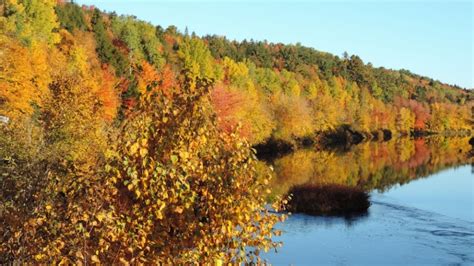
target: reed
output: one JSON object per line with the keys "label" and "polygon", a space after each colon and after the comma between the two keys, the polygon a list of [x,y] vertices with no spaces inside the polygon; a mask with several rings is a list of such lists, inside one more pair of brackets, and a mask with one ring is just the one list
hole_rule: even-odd
{"label": "reed", "polygon": [[290,199],[288,203],[287,210],[294,213],[302,213],[314,215],[331,215],[340,216],[360,214],[366,213],[369,207],[370,207],[369,194],[360,188],[334,184],[327,185],[302,185],[293,187],[289,192],[290,196]]}

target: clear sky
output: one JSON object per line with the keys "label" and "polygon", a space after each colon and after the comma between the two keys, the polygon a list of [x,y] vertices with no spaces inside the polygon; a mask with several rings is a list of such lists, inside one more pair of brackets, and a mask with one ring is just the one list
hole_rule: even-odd
{"label": "clear sky", "polygon": [[75,0],[80,4],[94,5],[103,10],[134,15],[141,19],[163,27],[174,25],[183,32],[187,25],[189,32],[195,32],[199,35],[213,34],[224,35],[231,39],[241,40],[245,39],[266,40],[273,42],[298,43],[338,55],[346,51],[350,54],[357,54],[366,62],[370,62],[375,66],[382,66],[395,69],[407,69],[415,73],[431,77],[447,83],[469,88],[474,88],[473,19],[474,1],[409,1],[405,0],[393,1],[293,1],[249,0],[235,1],[178,1],[142,0],[135,1],[117,0]]}

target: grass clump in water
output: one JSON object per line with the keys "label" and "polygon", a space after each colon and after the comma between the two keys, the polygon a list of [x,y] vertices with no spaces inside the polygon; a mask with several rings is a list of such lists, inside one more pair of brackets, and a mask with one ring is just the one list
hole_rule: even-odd
{"label": "grass clump in water", "polygon": [[291,196],[287,206],[287,210],[294,213],[303,213],[313,215],[346,216],[362,214],[367,213],[368,208],[370,207],[369,194],[360,188],[334,184],[327,185],[302,185],[293,187],[289,192]]}

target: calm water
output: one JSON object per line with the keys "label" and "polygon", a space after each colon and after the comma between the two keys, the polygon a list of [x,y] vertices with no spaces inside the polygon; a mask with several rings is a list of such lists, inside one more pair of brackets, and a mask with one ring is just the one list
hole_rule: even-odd
{"label": "calm water", "polygon": [[[430,139],[430,140],[384,143],[365,144],[345,153],[305,151],[300,154],[293,154],[275,161],[276,176],[273,190],[283,194],[293,184],[315,183],[339,183],[362,187],[371,192],[371,206],[366,216],[348,219],[337,217],[318,217],[299,214],[295,214],[279,226],[284,232],[278,240],[285,243],[278,253],[270,252],[264,255],[272,264],[286,265],[329,264],[343,265],[350,264],[362,265],[371,264],[379,265],[396,264],[417,265],[421,264],[438,265],[474,265],[474,176],[468,155],[469,147],[466,139],[447,140],[443,139]],[[337,169],[333,175],[326,169]],[[300,167],[310,167],[309,171]],[[411,145],[408,149],[405,145]]]}

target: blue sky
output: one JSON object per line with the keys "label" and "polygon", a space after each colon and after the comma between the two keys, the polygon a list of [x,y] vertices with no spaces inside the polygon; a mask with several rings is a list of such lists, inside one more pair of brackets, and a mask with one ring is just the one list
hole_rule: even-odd
{"label": "blue sky", "polygon": [[339,55],[346,51],[350,54],[357,54],[366,62],[370,62],[375,66],[382,66],[395,69],[407,69],[415,73],[431,77],[447,83],[469,88],[474,88],[473,58],[473,1],[410,1],[406,0],[394,1],[272,1],[268,0],[252,1],[248,0],[236,1],[168,1],[140,0],[136,1],[114,0],[77,0],[81,4],[92,4],[103,10],[115,11],[119,14],[130,14],[165,28],[170,25],[176,25],[182,32],[187,25],[189,32],[195,32],[199,35],[213,34],[224,35],[231,39],[241,40],[245,39],[266,40],[273,42],[294,43],[299,42],[304,45]]}

